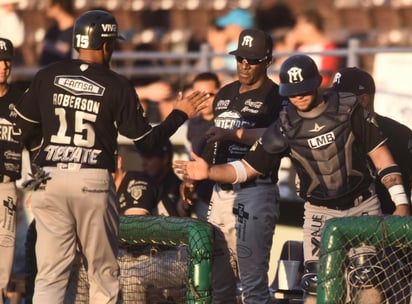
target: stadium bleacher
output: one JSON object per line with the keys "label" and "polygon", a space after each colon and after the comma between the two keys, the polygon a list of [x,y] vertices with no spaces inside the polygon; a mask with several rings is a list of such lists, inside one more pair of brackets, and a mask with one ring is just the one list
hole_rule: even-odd
{"label": "stadium bleacher", "polygon": [[[112,11],[119,21],[120,28],[127,33],[132,40],[132,44],[140,40],[134,36],[139,35],[145,30],[151,30],[163,36],[160,41],[166,45],[164,49],[173,50],[173,44],[186,44],[192,35],[201,40],[205,37],[207,25],[216,17],[224,14],[233,7],[241,7],[253,11],[259,6],[284,2],[296,13],[306,8],[317,8],[323,15],[326,23],[325,31],[328,36],[339,44],[343,43],[350,37],[360,37],[368,46],[386,46],[399,45],[408,46],[412,44],[412,35],[410,30],[412,25],[412,0],[315,0],[311,1],[297,0],[282,1],[278,0],[212,0],[208,1],[192,0],[75,0],[75,6],[79,13],[89,9],[98,7],[107,9]],[[19,4],[19,11],[26,25],[27,37],[24,48],[25,65],[35,65],[45,30],[51,21],[44,17],[44,12],[47,6],[47,0],[32,1],[22,0]],[[160,36],[153,35],[155,40]]]}

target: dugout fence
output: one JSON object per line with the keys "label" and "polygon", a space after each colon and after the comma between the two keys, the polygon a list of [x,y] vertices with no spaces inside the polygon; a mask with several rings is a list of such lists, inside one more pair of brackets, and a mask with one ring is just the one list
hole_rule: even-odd
{"label": "dugout fence", "polygon": [[389,215],[385,217],[381,216],[370,216],[338,218],[328,220],[325,226],[321,242],[318,277],[317,302],[321,304],[365,303],[404,304],[409,304],[411,295],[412,261],[412,217],[402,217]]}
{"label": "dugout fence", "polygon": [[[211,269],[213,230],[211,224],[192,218],[167,217],[159,216],[121,216],[120,221],[119,239],[121,248],[118,258],[120,273],[120,290],[118,304],[211,304]],[[67,291],[64,300],[64,304],[89,304],[89,283],[84,263],[80,259],[72,268]]]}
{"label": "dugout fence", "polygon": [[211,302],[211,292],[210,285],[211,275],[212,251],[213,231],[211,225],[198,219],[174,217],[144,216],[128,216],[126,217],[121,217],[120,224],[119,237],[120,241],[129,245],[144,244],[158,244],[172,246],[178,246],[187,245],[187,261],[186,284],[186,300],[188,304],[207,304]]}

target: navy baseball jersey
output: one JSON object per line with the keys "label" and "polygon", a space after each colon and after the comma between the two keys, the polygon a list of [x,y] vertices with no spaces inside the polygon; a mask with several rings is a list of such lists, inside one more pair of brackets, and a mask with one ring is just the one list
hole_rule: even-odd
{"label": "navy baseball jersey", "polygon": [[19,101],[23,93],[16,85],[11,85],[8,91],[4,96],[0,97],[0,178],[0,182],[5,181],[13,181],[18,180],[21,176],[22,145],[12,137],[15,135],[12,133],[18,133],[21,131],[14,128],[14,121],[17,114],[13,109],[14,105]]}
{"label": "navy baseball jersey", "polygon": [[[134,140],[142,138],[152,130],[145,117],[134,88],[129,80],[100,64],[87,63],[79,60],[67,60],[48,66],[37,73],[21,101],[16,107],[16,111],[21,118],[22,138],[29,137],[34,126],[42,121],[41,127],[43,142],[35,161],[38,166],[69,166],[73,165],[85,168],[108,168],[112,173],[115,168],[115,154],[118,133]],[[107,121],[114,121],[109,125]]]}
{"label": "navy baseball jersey", "polygon": [[[257,89],[243,93],[239,93],[240,82],[236,81],[229,84],[220,89],[215,98],[214,103],[214,120],[215,126],[225,129],[238,129],[263,128],[268,126],[277,118],[281,108],[281,99],[278,93],[278,85],[268,78],[265,83]],[[213,164],[221,164],[236,160],[242,159],[249,149],[249,145],[242,144],[237,142],[227,141],[220,141],[215,143]]]}

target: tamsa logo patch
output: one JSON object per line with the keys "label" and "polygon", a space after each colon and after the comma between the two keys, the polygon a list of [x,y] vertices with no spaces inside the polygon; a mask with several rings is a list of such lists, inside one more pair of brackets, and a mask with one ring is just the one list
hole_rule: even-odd
{"label": "tamsa logo patch", "polygon": [[323,146],[329,145],[331,143],[335,141],[335,136],[333,132],[328,132],[328,133],[309,139],[308,140],[308,144],[311,149],[315,149],[319,148]]}
{"label": "tamsa logo patch", "polygon": [[60,76],[56,76],[54,82],[55,85],[62,88],[71,93],[75,95],[82,95],[84,94],[97,96],[101,96],[104,94],[105,88],[102,86],[84,76],[68,76],[62,75]]}

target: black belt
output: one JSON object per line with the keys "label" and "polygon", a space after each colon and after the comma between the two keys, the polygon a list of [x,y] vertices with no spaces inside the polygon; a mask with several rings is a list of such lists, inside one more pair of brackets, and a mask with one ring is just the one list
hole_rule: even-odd
{"label": "black belt", "polygon": [[341,200],[337,200],[337,202],[330,201],[326,202],[322,201],[315,201],[307,200],[313,205],[325,207],[329,209],[339,210],[342,211],[347,210],[354,207],[359,205],[362,202],[368,199],[372,196],[372,193],[368,190],[367,190],[357,197],[349,201],[345,201],[343,204]]}
{"label": "black belt", "polygon": [[[238,184],[241,189],[246,188],[255,187],[256,185],[256,184],[255,180],[250,180],[252,181],[247,181],[243,183]],[[232,184],[219,184],[222,190],[227,191],[233,190],[236,189],[236,188],[237,187]]]}

